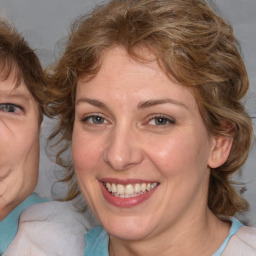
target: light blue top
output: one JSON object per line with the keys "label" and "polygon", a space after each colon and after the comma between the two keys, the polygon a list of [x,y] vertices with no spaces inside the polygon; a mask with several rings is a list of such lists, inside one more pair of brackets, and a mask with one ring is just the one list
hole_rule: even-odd
{"label": "light blue top", "polygon": [[[97,226],[92,229],[87,233],[85,237],[86,243],[86,249],[84,255],[85,256],[109,256],[108,249],[109,237],[107,233],[102,227],[103,226]],[[213,255],[214,256],[221,256],[221,255],[226,247],[231,237],[232,236],[237,233],[237,232],[241,226],[243,226],[237,219],[233,218],[230,220],[232,221],[232,225],[230,229],[229,233],[225,240],[219,248]]]}
{"label": "light blue top", "polygon": [[34,193],[26,199],[20,204],[7,216],[0,222],[0,255],[2,255],[5,251],[11,242],[14,238],[16,234],[18,229],[18,225],[19,217],[23,210],[24,210],[30,206],[39,203],[44,202],[50,200],[40,198],[37,194]]}
{"label": "light blue top", "polygon": [[232,218],[232,225],[230,229],[229,233],[227,237],[219,248],[213,255],[214,256],[221,256],[221,255],[226,247],[231,237],[236,234],[239,229],[239,228],[243,226],[242,223],[237,220],[238,219]]}

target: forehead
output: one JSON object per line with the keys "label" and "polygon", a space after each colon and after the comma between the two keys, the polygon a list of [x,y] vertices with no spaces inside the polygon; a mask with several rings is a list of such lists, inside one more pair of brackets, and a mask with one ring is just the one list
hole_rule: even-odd
{"label": "forehead", "polygon": [[23,96],[28,98],[32,98],[32,96],[25,83],[21,77],[20,78],[19,74],[16,69],[12,69],[8,74],[2,70],[2,72],[0,72],[0,90],[1,96]]}
{"label": "forehead", "polygon": [[143,76],[145,72],[149,72],[152,74],[154,73],[166,77],[168,76],[159,61],[158,63],[158,58],[148,48],[140,46],[135,48],[132,52],[128,51],[125,47],[115,45],[102,52],[100,57],[98,61],[97,70],[92,76],[87,74],[81,75],[78,81],[84,83],[91,83],[91,81],[97,81],[101,77],[110,77],[118,79],[127,75],[134,75],[138,76],[142,75]]}
{"label": "forehead", "polygon": [[132,58],[124,48],[120,47],[115,47],[106,52],[102,57],[101,62],[101,66],[96,76],[88,81],[81,79],[78,81],[77,92],[77,99],[84,97],[96,98],[102,101],[110,100],[112,103],[118,101],[122,102],[122,105],[127,104],[131,105],[131,102],[140,101],[157,100],[168,97],[176,101],[178,100],[189,107],[196,108],[196,102],[192,91],[191,89],[180,84],[173,79],[172,80],[159,65],[154,55],[147,51],[143,53],[145,56],[144,61]]}

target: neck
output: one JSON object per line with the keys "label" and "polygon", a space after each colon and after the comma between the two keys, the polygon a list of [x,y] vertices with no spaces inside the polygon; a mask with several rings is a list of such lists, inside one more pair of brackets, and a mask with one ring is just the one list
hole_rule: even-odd
{"label": "neck", "polygon": [[170,255],[181,256],[199,255],[204,256],[212,255],[219,247],[225,239],[228,234],[230,226],[230,223],[221,221],[209,210],[207,210],[204,216],[190,216],[190,218],[185,221],[180,220],[169,228],[142,240],[136,241],[123,241],[117,238],[110,236],[109,251],[110,256],[122,255],[123,256],[128,256],[132,255],[137,256],[145,256],[143,255],[151,256],[155,255],[164,256]]}

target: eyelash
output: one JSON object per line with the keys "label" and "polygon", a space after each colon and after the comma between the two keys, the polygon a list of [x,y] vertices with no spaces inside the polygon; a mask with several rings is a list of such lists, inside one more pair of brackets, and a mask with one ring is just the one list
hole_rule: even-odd
{"label": "eyelash", "polygon": [[[100,125],[105,123],[106,120],[107,122],[106,117],[105,119],[102,115],[98,114],[91,114],[93,115],[89,115],[82,118],[81,121],[83,123],[85,123],[89,125]],[[92,122],[89,122],[91,121],[89,120],[94,118],[98,118],[104,121],[101,123],[102,122],[98,123],[94,123],[92,119]]]}
{"label": "eyelash", "polygon": [[[9,103],[1,103],[0,106],[0,111],[6,112],[8,113],[12,113],[16,114],[15,111],[16,113],[17,109],[23,111],[24,111],[23,107],[15,104]],[[12,111],[7,111],[9,110],[14,110]]]}
{"label": "eyelash", "polygon": [[[174,119],[161,114],[157,114],[148,118],[148,120],[144,123],[152,126],[158,126],[158,128],[162,128],[160,126],[164,127],[175,124],[175,120]],[[95,126],[105,124],[108,122],[107,119],[100,114],[93,114],[82,118],[81,121],[82,123]],[[151,120],[152,121],[155,120],[155,124],[150,124]],[[158,125],[157,122],[160,121],[160,122]],[[95,119],[99,118],[98,119],[98,120]],[[163,122],[162,124],[160,123]]]}
{"label": "eyelash", "polygon": [[[161,128],[160,126],[165,127],[170,125],[174,125],[175,124],[175,120],[174,119],[161,114],[156,114],[158,115],[154,115],[154,116],[149,118],[147,122],[150,125],[154,126],[158,126],[160,128]],[[165,122],[162,124],[150,124],[151,121],[154,120],[156,121],[158,118],[158,121],[161,120]]]}

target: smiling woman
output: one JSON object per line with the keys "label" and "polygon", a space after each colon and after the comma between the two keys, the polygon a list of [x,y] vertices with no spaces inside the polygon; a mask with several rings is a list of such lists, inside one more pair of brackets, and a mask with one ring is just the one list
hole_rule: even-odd
{"label": "smiling woman", "polygon": [[[101,67],[97,75],[88,82],[78,81],[76,95],[78,102],[85,97],[102,103],[97,105],[86,102],[76,105],[72,144],[72,150],[74,165],[80,189],[96,216],[108,231],[119,238],[140,240],[145,237],[152,238],[163,232],[168,236],[173,236],[177,231],[174,225],[180,221],[184,224],[183,216],[193,212],[194,218],[203,219],[200,205],[207,204],[208,183],[210,174],[207,167],[212,162],[218,164],[226,160],[231,144],[231,139],[227,140],[227,150],[221,155],[221,159],[214,160],[215,152],[210,152],[215,148],[218,141],[209,137],[205,126],[201,117],[194,97],[190,89],[170,80],[155,61],[145,64],[133,60],[122,47],[115,47],[107,51],[103,58]],[[172,229],[164,230],[171,225]],[[99,123],[95,118],[101,118]]]}
{"label": "smiling woman", "polygon": [[[81,192],[102,226],[94,228],[86,235],[86,255],[162,255],[231,255],[256,255],[256,230],[242,225],[233,215],[247,210],[247,203],[236,190],[229,178],[245,163],[252,141],[253,133],[251,120],[244,108],[242,100],[246,94],[249,85],[246,70],[230,25],[212,11],[203,0],[130,0],[114,1],[79,19],[74,24],[63,56],[49,74],[49,82],[52,86],[50,107],[53,115],[60,116],[59,125],[51,137],[59,136],[59,143],[66,143],[57,156],[57,162],[68,169],[65,180],[70,182],[70,191],[67,199],[71,199]],[[66,153],[72,143],[73,165],[62,157],[62,153]]]}

